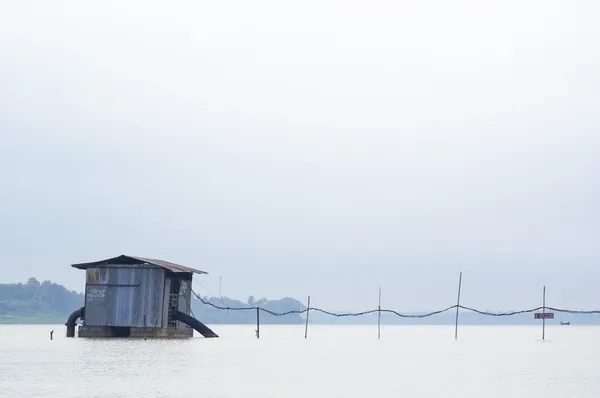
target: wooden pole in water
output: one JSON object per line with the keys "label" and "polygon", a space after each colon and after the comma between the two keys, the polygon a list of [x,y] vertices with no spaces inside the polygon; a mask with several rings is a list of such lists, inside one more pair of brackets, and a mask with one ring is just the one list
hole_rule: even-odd
{"label": "wooden pole in water", "polygon": [[544,284],[543,289],[543,296],[542,319],[543,330],[542,333],[542,340],[545,340],[545,311],[546,307],[545,303],[546,295],[546,289]]}
{"label": "wooden pole in water", "polygon": [[378,310],[378,339],[382,338],[381,337],[381,287],[379,287],[379,291]]}
{"label": "wooden pole in water", "polygon": [[457,340],[458,322],[459,315],[460,301],[461,290],[462,278],[462,270],[459,275],[458,292],[456,309],[455,328],[455,340]]}
{"label": "wooden pole in water", "polygon": [[256,333],[256,337],[257,339],[260,338],[260,323],[259,318],[260,311],[259,307],[256,307],[256,316],[257,324]]}
{"label": "wooden pole in water", "polygon": [[310,294],[308,297],[306,315],[305,333],[305,339],[307,338],[308,324],[309,320],[310,302]]}

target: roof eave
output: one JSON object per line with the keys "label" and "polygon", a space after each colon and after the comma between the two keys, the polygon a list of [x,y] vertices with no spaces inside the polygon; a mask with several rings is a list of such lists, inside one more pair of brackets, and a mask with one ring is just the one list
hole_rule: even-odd
{"label": "roof eave", "polygon": [[70,265],[74,268],[84,270],[94,266],[99,266],[105,264],[109,261],[117,260],[121,258],[126,258],[139,261],[145,263],[150,264],[162,268],[171,272],[177,273],[208,274],[208,272],[173,263],[162,260],[134,256],[123,255],[115,257],[98,261],[83,263],[78,263]]}

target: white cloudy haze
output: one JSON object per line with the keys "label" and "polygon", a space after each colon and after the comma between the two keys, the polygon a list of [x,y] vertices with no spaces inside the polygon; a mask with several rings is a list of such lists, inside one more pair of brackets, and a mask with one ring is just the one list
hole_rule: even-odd
{"label": "white cloudy haze", "polygon": [[0,2],[0,175],[1,181],[0,282],[16,282],[34,276],[83,290],[84,274],[68,265],[125,254],[160,258],[207,270],[202,283],[216,293],[219,275],[224,277],[223,293],[236,298],[311,295],[316,306],[361,310],[376,305],[378,285],[383,285],[385,305],[411,311],[452,305],[459,271],[464,271],[464,304],[493,309],[538,306],[543,283],[547,285],[550,306],[598,307],[600,271],[600,113],[600,4],[596,1],[352,1],[332,0],[278,1],[154,1],[52,2],[19,0]]}

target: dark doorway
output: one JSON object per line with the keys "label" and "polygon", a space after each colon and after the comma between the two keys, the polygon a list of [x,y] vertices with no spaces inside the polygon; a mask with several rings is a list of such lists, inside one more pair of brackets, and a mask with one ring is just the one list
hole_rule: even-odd
{"label": "dark doorway", "polygon": [[131,331],[129,327],[111,327],[111,333],[113,337],[130,337],[131,333]]}

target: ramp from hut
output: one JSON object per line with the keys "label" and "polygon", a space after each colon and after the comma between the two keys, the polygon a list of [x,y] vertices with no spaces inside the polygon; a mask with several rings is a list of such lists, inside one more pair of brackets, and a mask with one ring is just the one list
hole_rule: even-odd
{"label": "ramp from hut", "polygon": [[219,336],[213,331],[205,325],[198,320],[191,316],[179,311],[174,311],[172,314],[172,319],[182,322],[191,327],[199,333],[206,338],[218,338]]}

